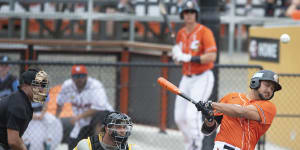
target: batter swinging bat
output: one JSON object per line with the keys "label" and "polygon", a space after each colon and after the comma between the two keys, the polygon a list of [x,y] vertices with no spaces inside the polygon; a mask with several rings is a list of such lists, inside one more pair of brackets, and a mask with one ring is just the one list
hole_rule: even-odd
{"label": "batter swinging bat", "polygon": [[165,88],[175,94],[180,96],[196,105],[198,103],[192,99],[188,96],[181,92],[178,87],[173,84],[164,78],[163,77],[159,77],[157,81],[163,88]]}
{"label": "batter swinging bat", "polygon": [[168,27],[171,34],[170,36],[171,38],[173,43],[175,43],[175,35],[173,31],[173,29],[169,20],[168,14],[167,13],[165,5],[164,0],[159,0],[159,8],[160,12],[164,19],[164,20]]}

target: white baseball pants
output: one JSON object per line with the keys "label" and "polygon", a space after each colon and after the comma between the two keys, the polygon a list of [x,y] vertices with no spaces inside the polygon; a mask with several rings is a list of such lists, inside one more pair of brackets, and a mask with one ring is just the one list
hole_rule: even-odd
{"label": "white baseball pants", "polygon": [[[195,105],[179,96],[177,95],[175,105],[175,122],[182,133],[183,133],[185,146],[185,150],[201,150],[202,146],[202,141],[204,136],[201,132],[202,120],[202,116],[201,112],[198,112]],[[214,76],[212,71],[209,70],[199,75],[194,75],[190,77],[184,76],[182,78],[179,85],[179,89],[184,93],[189,96],[197,102],[201,100],[206,102],[210,96],[213,89],[214,83]]]}

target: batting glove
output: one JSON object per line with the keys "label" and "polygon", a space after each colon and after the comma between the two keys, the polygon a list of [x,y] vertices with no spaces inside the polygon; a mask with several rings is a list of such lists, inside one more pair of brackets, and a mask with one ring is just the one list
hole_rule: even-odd
{"label": "batting glove", "polygon": [[203,111],[203,109],[211,109],[212,111],[212,101],[202,102],[204,101],[200,101],[195,105],[198,111]]}
{"label": "batting glove", "polygon": [[179,62],[190,62],[192,57],[190,54],[186,54],[182,53],[181,56],[180,54],[178,58],[177,58]]}
{"label": "batting glove", "polygon": [[202,102],[204,101],[199,101],[196,105],[197,110],[202,112],[203,116],[210,122],[212,122],[214,118],[214,115],[212,105],[212,101]]}
{"label": "batting glove", "polygon": [[183,53],[181,48],[180,45],[176,44],[177,45],[173,46],[172,51],[172,57],[174,61],[179,62],[190,62],[192,57],[190,54],[185,54]]}
{"label": "batting glove", "polygon": [[173,45],[172,52],[172,57],[174,61],[179,62],[178,59],[179,55],[183,54],[182,53],[181,47],[177,44],[174,46]]}

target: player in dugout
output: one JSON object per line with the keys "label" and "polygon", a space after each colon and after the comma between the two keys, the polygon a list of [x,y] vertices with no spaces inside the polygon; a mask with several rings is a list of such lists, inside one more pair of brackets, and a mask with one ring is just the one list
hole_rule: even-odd
{"label": "player in dugout", "polygon": [[27,128],[29,123],[32,119],[33,113],[33,109],[30,102],[35,102],[44,103],[46,99],[48,91],[48,75],[45,71],[36,69],[29,69],[22,73],[20,79],[20,84],[17,91],[8,96],[1,98],[0,103],[0,150],[27,150],[23,140],[21,138]]}
{"label": "player in dugout", "polygon": [[119,112],[110,112],[104,119],[100,134],[89,137],[86,139],[81,140],[78,144],[74,149],[75,150],[130,150],[132,149],[132,145],[127,143],[128,138],[131,134],[131,132],[133,125],[131,118],[127,115],[123,113]]}
{"label": "player in dugout", "polygon": [[[262,70],[255,73],[252,77],[250,83],[250,90],[247,94],[237,93],[232,93],[228,94],[222,98],[219,102],[200,102],[196,104],[197,109],[203,112],[206,119],[203,124],[201,129],[202,133],[208,135],[215,131],[220,125],[220,129],[216,136],[215,141],[214,150],[254,150],[257,143],[260,137],[269,129],[276,114],[276,106],[270,101],[273,97],[275,92],[281,90],[281,86],[279,83],[279,79],[277,74],[272,71],[268,70]],[[213,111],[214,109],[214,113],[209,113],[209,111]]]}

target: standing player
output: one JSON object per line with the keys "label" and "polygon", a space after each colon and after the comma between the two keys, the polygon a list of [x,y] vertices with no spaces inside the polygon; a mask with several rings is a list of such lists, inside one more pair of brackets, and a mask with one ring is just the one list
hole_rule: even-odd
{"label": "standing player", "polygon": [[[281,90],[281,85],[279,84],[278,75],[272,71],[266,70],[261,70],[253,75],[250,85],[251,90],[248,94],[236,93],[231,93],[225,96],[221,99],[219,103],[213,102],[198,103],[196,106],[198,106],[198,110],[203,110],[199,106],[201,105],[207,109],[212,109],[216,110],[215,116],[206,115],[206,119],[202,127],[201,131],[205,134],[210,134],[220,125],[220,130],[216,137],[215,142],[214,150],[226,150],[230,149],[235,150],[254,150],[257,143],[260,137],[269,129],[276,114],[276,108],[274,104],[270,101],[273,97],[275,92]],[[211,120],[210,122],[207,120]]]}
{"label": "standing player", "polygon": [[[211,70],[214,66],[214,62],[216,59],[216,45],[212,31],[204,25],[197,23],[199,8],[196,2],[192,0],[187,0],[182,6],[182,10],[180,13],[180,17],[184,20],[185,26],[179,31],[177,35],[176,44],[172,50],[172,56],[175,62],[178,62],[183,64],[182,70],[183,76],[180,82],[179,87],[180,90],[188,95],[192,98],[196,100],[205,100],[209,98],[211,94],[213,88],[214,82],[214,76]],[[202,146],[203,135],[201,134],[200,129],[202,123],[202,119],[201,112],[198,112],[194,105],[184,100],[179,96],[177,95],[175,105],[175,121],[178,127],[182,132],[184,136],[185,148],[187,150],[200,150]]]}
{"label": "standing player", "polygon": [[69,147],[70,150],[74,148],[78,141],[89,136],[90,132],[90,128],[87,126],[89,125],[93,115],[98,111],[111,111],[113,110],[112,106],[108,102],[107,97],[103,86],[101,82],[93,78],[88,77],[88,73],[86,67],[83,65],[73,65],[71,72],[72,79],[68,79],[63,83],[61,91],[57,97],[57,102],[58,108],[57,106],[56,116],[58,117],[62,109],[64,103],[68,102],[72,103],[72,108],[74,116],[72,117],[70,121],[74,126],[70,134]]}
{"label": "standing player", "polygon": [[15,92],[8,96],[1,98],[0,103],[0,150],[10,150],[8,149],[17,150],[26,150],[25,144],[21,138],[27,127],[32,118],[33,110],[31,106],[31,102],[38,102],[43,103],[46,98],[48,90],[48,77],[47,72],[34,69],[30,69],[21,74],[20,81],[19,91]]}
{"label": "standing player", "polygon": [[131,131],[133,126],[133,124],[130,117],[123,113],[117,112],[111,112],[104,119],[100,134],[89,137],[86,139],[81,140],[78,144],[74,149],[75,150],[131,150],[131,144],[128,144],[127,141],[130,135],[131,135]]}

